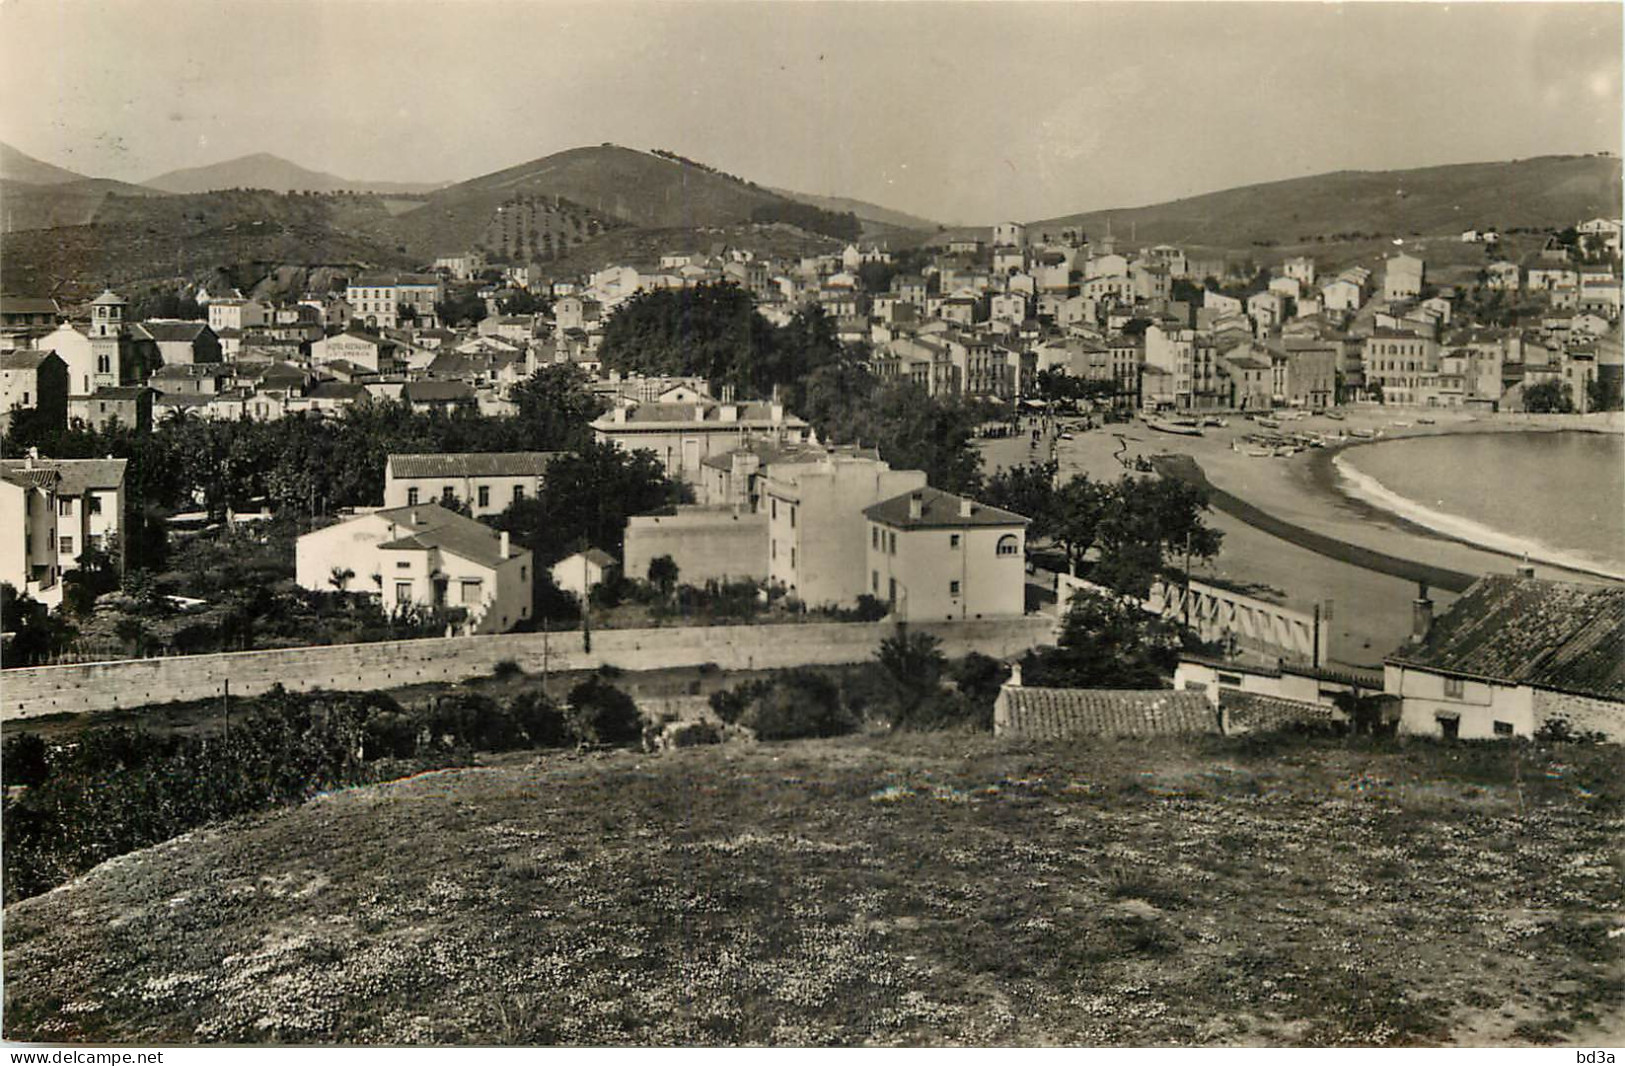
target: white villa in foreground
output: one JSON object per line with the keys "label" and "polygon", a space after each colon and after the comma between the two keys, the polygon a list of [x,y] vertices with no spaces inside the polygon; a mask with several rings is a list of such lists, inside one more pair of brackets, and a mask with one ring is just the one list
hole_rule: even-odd
{"label": "white villa in foreground", "polygon": [[419,506],[379,509],[299,537],[296,552],[296,583],[310,590],[362,592],[380,595],[384,609],[391,612],[408,607],[465,607],[469,613],[464,632],[472,634],[503,633],[530,616],[534,575],[530,551],[511,547],[507,534],[432,503]]}

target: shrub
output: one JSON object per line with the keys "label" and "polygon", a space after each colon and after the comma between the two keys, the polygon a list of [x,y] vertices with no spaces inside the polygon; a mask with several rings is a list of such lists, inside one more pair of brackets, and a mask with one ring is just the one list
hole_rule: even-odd
{"label": "shrub", "polygon": [[32,733],[22,733],[6,739],[0,751],[0,782],[7,786],[32,786],[42,784],[49,775],[49,746],[39,735]]}
{"label": "shrub", "polygon": [[497,663],[492,671],[492,676],[499,680],[506,680],[523,676],[524,672],[515,659],[505,659]]}
{"label": "shrub", "polygon": [[524,692],[514,697],[509,706],[510,716],[528,740],[532,747],[554,748],[567,745],[571,739],[569,727],[564,714],[557,705],[540,692]]}
{"label": "shrub", "polygon": [[835,736],[850,733],[856,728],[857,719],[843,703],[837,685],[824,675],[803,667],[776,673],[769,690],[756,698],[740,721],[761,739],[774,740]]}
{"label": "shrub", "polygon": [[636,742],[641,738],[642,722],[635,700],[597,674],[573,687],[568,698],[569,710],[567,716],[570,731],[579,742],[590,744],[624,744]]}

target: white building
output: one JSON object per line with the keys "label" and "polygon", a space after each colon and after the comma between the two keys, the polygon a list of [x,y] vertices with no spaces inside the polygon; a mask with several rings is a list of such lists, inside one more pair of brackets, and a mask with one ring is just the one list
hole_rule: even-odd
{"label": "white building", "polygon": [[1025,609],[1025,534],[1027,518],[929,487],[908,492],[864,509],[869,525],[867,556],[870,594],[892,604],[892,617],[900,621],[931,621],[1022,616]]}
{"label": "white building", "polygon": [[1625,586],[1537,580],[1528,569],[1517,575],[1488,575],[1479,579],[1435,622],[1425,588],[1415,604],[1416,623],[1411,641],[1385,659],[1385,691],[1401,699],[1401,732],[1464,739],[1530,736],[1559,719],[1576,733],[1599,733],[1616,742],[1625,741]]}
{"label": "white building", "polygon": [[517,501],[539,497],[548,467],[562,452],[516,452],[512,453],[439,453],[390,455],[385,466],[384,506],[394,508],[437,502],[449,507],[465,501],[476,518],[502,513]]}
{"label": "white building", "polygon": [[296,582],[303,588],[327,592],[344,591],[377,595],[388,613],[410,608],[463,608],[468,612],[462,631],[477,634],[504,632],[530,616],[533,580],[531,552],[511,547],[508,537],[475,520],[431,503],[415,507],[387,508],[355,516],[298,538],[296,549]]}
{"label": "white building", "polygon": [[850,606],[872,589],[865,578],[867,523],[864,509],[903,493],[926,488],[926,474],[915,470],[894,470],[876,454],[837,450],[807,461],[774,462],[769,466],[759,509],[768,512],[769,579],[809,606]]}

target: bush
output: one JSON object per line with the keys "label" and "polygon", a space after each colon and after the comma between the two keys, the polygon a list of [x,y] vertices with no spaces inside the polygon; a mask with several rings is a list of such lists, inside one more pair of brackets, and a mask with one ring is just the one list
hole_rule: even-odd
{"label": "bush", "polygon": [[508,707],[511,717],[533,747],[550,748],[563,747],[570,743],[571,735],[565,716],[558,706],[539,692],[524,692],[515,697]]}
{"label": "bush", "polygon": [[761,740],[781,740],[842,735],[853,732],[858,723],[856,716],[843,704],[837,684],[824,675],[803,667],[775,673],[767,690],[757,695],[740,719],[740,723],[751,729]]}
{"label": "bush", "polygon": [[506,680],[523,676],[524,672],[515,659],[506,659],[497,663],[492,670],[492,676],[499,680]]}
{"label": "bush", "polygon": [[569,694],[567,719],[570,731],[579,742],[589,744],[625,744],[641,740],[642,720],[635,701],[627,694],[598,675],[594,675],[574,687]]}
{"label": "bush", "polygon": [[0,750],[0,782],[8,787],[19,786],[34,786],[43,783],[49,775],[49,745],[35,733],[22,733],[6,739]]}

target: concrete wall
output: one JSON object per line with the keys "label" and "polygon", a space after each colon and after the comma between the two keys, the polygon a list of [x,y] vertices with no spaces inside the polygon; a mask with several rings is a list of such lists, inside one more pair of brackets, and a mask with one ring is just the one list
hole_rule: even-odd
{"label": "concrete wall", "polygon": [[[586,650],[581,632],[516,634],[372,643],[14,669],[0,674],[0,719],[11,720],[55,714],[96,712],[163,702],[216,698],[228,680],[233,695],[256,695],[280,683],[292,692],[320,689],[362,691],[433,681],[456,681],[489,674],[499,662],[512,659],[527,671],[592,669],[608,663],[626,669],[657,669],[713,663],[724,669],[763,669],[862,662],[872,658],[881,640],[897,632],[891,623],[823,623],[799,625],[659,628],[597,631],[591,634],[591,651]],[[1015,619],[914,626],[940,637],[944,654],[954,658],[975,651],[1006,658],[1055,640],[1054,619],[1039,615]]]}
{"label": "concrete wall", "polygon": [[679,567],[679,583],[700,586],[708,580],[765,580],[768,575],[768,518],[763,514],[737,513],[731,508],[695,507],[679,507],[675,515],[631,516],[626,529],[624,575],[629,578],[646,579],[650,560],[669,554]]}

